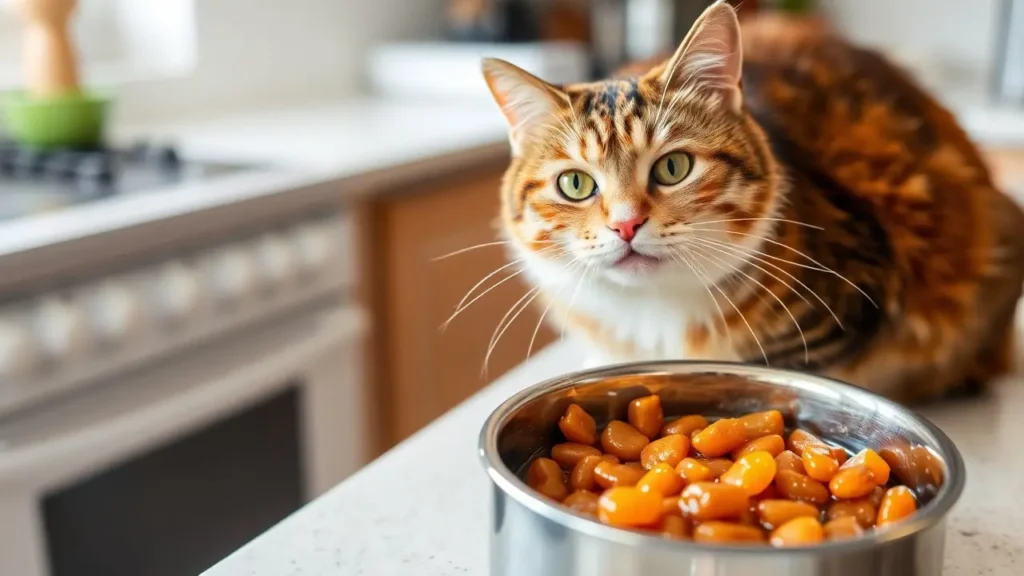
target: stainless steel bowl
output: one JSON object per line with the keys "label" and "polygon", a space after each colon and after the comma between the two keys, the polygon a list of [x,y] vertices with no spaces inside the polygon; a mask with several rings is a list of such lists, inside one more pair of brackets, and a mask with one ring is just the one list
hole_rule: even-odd
{"label": "stainless steel bowl", "polygon": [[[571,374],[530,387],[510,398],[491,414],[480,435],[481,458],[493,483],[491,574],[495,576],[649,576],[657,575],[728,576],[935,576],[942,572],[947,514],[962,492],[965,476],[963,461],[950,439],[929,422],[905,408],[866,391],[828,379],[798,373],[736,364],[685,362],[660,362],[622,365]],[[666,416],[696,413],[727,416],[778,408],[786,417],[787,425],[798,425],[854,451],[869,446],[876,449],[887,448],[895,458],[893,472],[917,493],[922,506],[913,518],[857,539],[798,549],[700,545],[602,525],[538,497],[519,477],[530,461],[560,439],[556,423],[569,403],[578,403],[601,423],[625,416],[630,400],[653,393],[660,396]]]}

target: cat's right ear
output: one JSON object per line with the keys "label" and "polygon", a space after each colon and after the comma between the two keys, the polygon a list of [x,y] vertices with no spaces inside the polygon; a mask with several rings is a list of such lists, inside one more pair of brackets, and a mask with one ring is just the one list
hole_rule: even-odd
{"label": "cat's right ear", "polygon": [[486,58],[482,62],[482,70],[489,88],[507,121],[509,127],[510,139],[513,155],[519,156],[527,145],[532,141],[543,138],[552,127],[559,124],[558,113],[561,107],[567,106],[568,98],[559,88],[540,79],[514,65],[500,59]]}

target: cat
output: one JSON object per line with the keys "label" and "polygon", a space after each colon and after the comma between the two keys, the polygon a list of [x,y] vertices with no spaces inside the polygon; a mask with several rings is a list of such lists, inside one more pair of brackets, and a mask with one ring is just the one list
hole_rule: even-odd
{"label": "cat", "polygon": [[508,124],[512,158],[500,188],[502,229],[542,304],[544,318],[586,341],[597,354],[589,364],[667,359],[738,361],[825,374],[904,402],[927,401],[964,389],[979,390],[987,380],[1010,370],[1014,313],[1024,280],[1024,213],[996,188],[980,155],[951,114],[880,54],[852,45],[820,22],[778,16],[739,20],[732,6],[720,1],[708,7],[672,56],[647,69],[639,68],[603,81],[556,87],[500,59],[484,59],[483,75]]}

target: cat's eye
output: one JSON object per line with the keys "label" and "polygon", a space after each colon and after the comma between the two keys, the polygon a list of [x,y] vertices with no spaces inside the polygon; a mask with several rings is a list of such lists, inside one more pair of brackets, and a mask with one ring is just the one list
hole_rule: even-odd
{"label": "cat's eye", "polygon": [[592,177],[581,171],[571,170],[561,174],[558,178],[557,185],[560,193],[568,199],[574,201],[582,201],[592,196],[596,190],[596,185]]}
{"label": "cat's eye", "polygon": [[671,186],[679,183],[687,177],[691,171],[693,163],[690,155],[684,152],[673,152],[665,155],[658,159],[652,170],[652,178],[659,184],[665,186]]}

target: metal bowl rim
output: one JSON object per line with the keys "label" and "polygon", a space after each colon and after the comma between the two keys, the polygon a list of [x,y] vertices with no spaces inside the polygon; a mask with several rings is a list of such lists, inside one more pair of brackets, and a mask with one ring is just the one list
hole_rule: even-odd
{"label": "metal bowl rim", "polygon": [[[831,378],[788,370],[755,366],[741,363],[670,360],[619,364],[564,374],[527,387],[504,401],[486,419],[479,436],[479,455],[489,477],[506,494],[535,513],[572,531],[630,547],[653,547],[696,552],[718,552],[734,554],[815,555],[825,553],[851,553],[895,542],[913,536],[941,522],[958,500],[964,488],[966,472],[962,457],[952,440],[927,419],[890,400],[861,388]],[[873,530],[862,537],[799,548],[771,548],[750,546],[697,544],[689,541],[674,541],[659,536],[608,526],[574,513],[559,505],[550,503],[537,496],[506,466],[498,455],[497,440],[499,430],[513,412],[527,403],[545,395],[587,381],[610,377],[701,373],[722,374],[759,378],[767,375],[790,378],[801,382],[888,405],[924,428],[935,438],[938,446],[949,458],[940,457],[946,467],[945,480],[937,495],[911,519],[903,521],[881,530]],[[772,382],[758,380],[771,387]]]}

